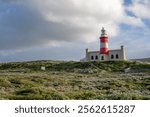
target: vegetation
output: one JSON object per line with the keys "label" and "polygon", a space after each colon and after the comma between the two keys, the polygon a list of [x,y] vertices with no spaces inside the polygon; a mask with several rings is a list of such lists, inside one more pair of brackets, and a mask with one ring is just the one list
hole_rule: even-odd
{"label": "vegetation", "polygon": [[[88,99],[92,99],[109,100],[113,99],[116,100],[121,99],[125,100],[150,99],[150,64],[146,64],[137,62],[117,61],[101,62],[75,62],[71,61],[67,62],[63,61],[33,61],[31,62],[22,62],[4,63],[0,63],[0,99],[20,100],[32,100],[36,99],[45,100],[50,100],[79,99],[77,100],[84,99],[82,100]],[[46,70],[41,70],[42,66],[46,67]]]}

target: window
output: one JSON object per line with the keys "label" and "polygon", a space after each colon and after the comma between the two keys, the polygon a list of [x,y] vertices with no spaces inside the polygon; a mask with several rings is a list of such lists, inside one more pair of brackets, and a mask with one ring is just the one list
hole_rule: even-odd
{"label": "window", "polygon": [[111,55],[111,59],[114,59],[114,55]]}
{"label": "window", "polygon": [[101,56],[101,60],[104,60],[104,56]]}
{"label": "window", "polygon": [[119,59],[119,55],[117,53],[116,55],[116,59]]}
{"label": "window", "polygon": [[98,56],[96,54],[95,59],[98,60]]}
{"label": "window", "polygon": [[91,56],[91,60],[94,60],[94,58],[95,57]]}

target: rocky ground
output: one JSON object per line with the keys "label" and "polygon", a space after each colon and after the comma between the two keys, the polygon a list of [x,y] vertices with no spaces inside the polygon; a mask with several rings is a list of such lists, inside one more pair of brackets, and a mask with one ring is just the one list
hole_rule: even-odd
{"label": "rocky ground", "polygon": [[[28,62],[8,63],[0,63],[0,99],[32,99],[52,100],[65,99],[98,99],[102,100],[102,99],[106,100],[115,99],[122,99],[126,100],[127,99],[131,100],[136,99],[150,99],[150,66],[149,64],[134,62],[126,62],[122,61],[114,62],[87,62],[83,63],[77,62],[52,61],[51,61],[36,61],[32,62]],[[42,65],[46,70],[41,70]]]}

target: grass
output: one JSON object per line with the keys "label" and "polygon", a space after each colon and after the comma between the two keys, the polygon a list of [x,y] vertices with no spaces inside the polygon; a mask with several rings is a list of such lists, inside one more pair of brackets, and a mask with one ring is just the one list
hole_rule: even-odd
{"label": "grass", "polygon": [[[68,99],[87,100],[93,99],[97,100],[98,99],[109,100],[113,99],[114,100],[120,99],[127,100],[143,100],[150,99],[150,65],[142,63],[134,62],[120,61],[98,62],[77,62],[69,61],[71,62],[59,61],[33,61],[29,62],[24,62],[2,63],[0,65],[0,99],[19,100],[61,100]],[[41,70],[41,66],[45,66],[47,70],[43,71]],[[130,72],[129,70],[128,73],[123,72],[126,68],[130,68]]]}

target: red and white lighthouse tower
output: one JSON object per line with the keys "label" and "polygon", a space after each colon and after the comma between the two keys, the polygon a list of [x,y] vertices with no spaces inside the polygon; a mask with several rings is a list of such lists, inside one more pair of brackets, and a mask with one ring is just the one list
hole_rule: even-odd
{"label": "red and white lighthouse tower", "polygon": [[100,42],[100,60],[104,61],[102,60],[106,61],[109,60],[109,55],[108,42],[108,36],[105,29],[104,30],[104,26],[101,31]]}

